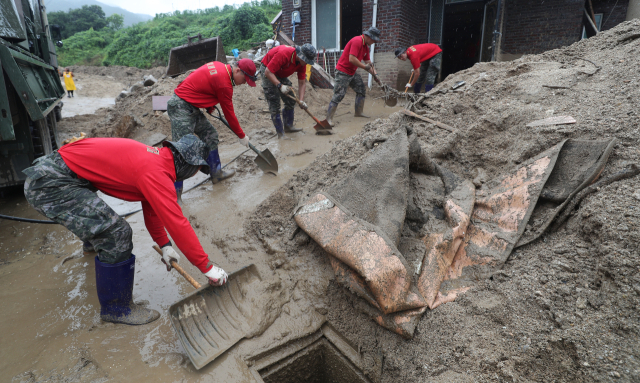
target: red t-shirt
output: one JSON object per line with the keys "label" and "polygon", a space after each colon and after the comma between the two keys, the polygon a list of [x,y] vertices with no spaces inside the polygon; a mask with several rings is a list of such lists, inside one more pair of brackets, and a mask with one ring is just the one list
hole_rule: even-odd
{"label": "red t-shirt", "polygon": [[165,227],[177,246],[192,264],[205,273],[211,269],[208,265],[208,258],[188,220],[184,216],[177,200],[174,185],[176,178],[173,154],[169,148],[150,147],[131,139],[117,138],[86,138],[64,146],[58,151],[68,167],[82,179],[86,179],[99,190],[108,195],[128,201],[141,201],[143,210],[145,225],[154,241],[161,246],[169,242]]}
{"label": "red t-shirt", "polygon": [[219,103],[226,119],[234,133],[240,138],[244,138],[245,135],[239,123],[235,114],[232,101],[233,93],[232,70],[231,66],[220,62],[210,62],[197,69],[178,85],[174,91],[177,96],[186,101],[197,108],[204,108],[211,112],[214,106]]}
{"label": "red t-shirt", "polygon": [[261,62],[277,77],[280,78],[286,78],[295,73],[297,73],[299,81],[305,79],[306,73],[306,63],[298,64],[297,61],[297,55],[294,47],[282,45],[270,49]]}
{"label": "red t-shirt", "polygon": [[353,37],[345,47],[343,52],[340,57],[336,66],[336,69],[341,71],[349,75],[354,75],[357,69],[358,68],[349,62],[349,56],[354,55],[360,61],[366,61],[370,60],[369,51],[369,47],[365,43],[364,39],[364,35]]}
{"label": "red t-shirt", "polygon": [[406,53],[414,69],[417,69],[421,63],[431,58],[442,51],[438,45],[430,43],[421,44],[412,46],[407,49]]}

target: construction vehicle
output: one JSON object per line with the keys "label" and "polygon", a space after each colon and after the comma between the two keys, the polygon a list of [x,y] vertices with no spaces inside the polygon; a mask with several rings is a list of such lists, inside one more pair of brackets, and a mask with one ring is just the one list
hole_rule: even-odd
{"label": "construction vehicle", "polygon": [[[0,0],[0,190],[10,186],[23,184],[26,177],[21,171],[30,166],[35,159],[50,153],[60,147],[57,131],[57,122],[61,117],[62,98],[65,93],[58,72],[58,64],[52,32],[57,30],[59,39],[59,29],[49,25],[47,18],[43,0]],[[62,46],[59,40],[56,45]]]}

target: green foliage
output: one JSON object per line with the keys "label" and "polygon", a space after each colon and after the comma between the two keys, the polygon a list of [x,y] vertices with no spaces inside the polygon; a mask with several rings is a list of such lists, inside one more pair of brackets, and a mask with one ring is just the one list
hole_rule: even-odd
{"label": "green foliage", "polygon": [[61,11],[48,13],[47,17],[50,24],[55,24],[61,26],[62,37],[64,40],[79,32],[86,31],[92,28],[96,31],[101,30],[109,24],[101,7],[97,5],[85,5],[80,8],[75,9],[71,9],[67,12]]}
{"label": "green foliage", "polygon": [[281,0],[256,0],[238,6],[226,5],[222,8],[218,7],[195,11],[176,11],[172,13],[158,14],[152,20],[125,28],[110,16],[101,30],[95,28],[89,33],[79,33],[63,41],[64,45],[60,51],[60,62],[66,65],[96,63],[91,65],[101,65],[96,61],[100,57],[102,65],[120,65],[144,68],[167,64],[170,49],[187,43],[187,37],[201,34],[204,39],[220,35],[227,55],[234,48],[245,50],[271,37],[273,32],[269,23],[281,9]]}

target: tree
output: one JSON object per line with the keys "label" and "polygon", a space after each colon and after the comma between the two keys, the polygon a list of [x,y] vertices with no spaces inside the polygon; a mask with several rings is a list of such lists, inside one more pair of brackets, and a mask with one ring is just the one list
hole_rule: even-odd
{"label": "tree", "polygon": [[108,28],[112,30],[112,31],[116,31],[122,28],[124,23],[124,18],[122,15],[118,14],[112,14],[112,15],[106,18],[106,20],[108,24]]}
{"label": "tree", "polygon": [[83,5],[81,8],[71,9],[67,12],[62,11],[52,12],[47,15],[50,23],[60,25],[62,30],[62,38],[66,39],[79,32],[88,30],[92,28],[97,32],[107,26],[108,23],[106,19],[105,14],[101,7],[97,5]]}

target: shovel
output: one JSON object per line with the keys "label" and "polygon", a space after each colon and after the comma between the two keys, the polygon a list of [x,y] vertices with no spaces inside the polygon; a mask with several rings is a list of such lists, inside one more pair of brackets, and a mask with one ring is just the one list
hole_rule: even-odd
{"label": "shovel", "polygon": [[[200,369],[218,357],[254,330],[260,319],[260,315],[252,315],[258,311],[246,292],[251,289],[253,284],[261,282],[256,266],[252,264],[229,275],[227,283],[222,286],[207,285],[203,288],[192,278],[175,262],[171,262],[172,266],[182,274],[197,289],[169,307],[169,316],[172,326],[177,334],[189,358],[196,369]],[[154,249],[162,255],[161,249],[155,244]]]}
{"label": "shovel", "polygon": [[397,103],[397,99],[394,95],[389,95],[388,89],[379,79],[376,74],[372,74],[373,78],[376,82],[385,92],[387,96],[385,99],[385,104],[390,107],[394,107]]}
{"label": "shovel", "polygon": [[[250,143],[249,144],[249,148],[255,152],[258,156],[254,160],[258,167],[264,172],[270,172],[274,174],[278,174],[278,164],[275,158],[268,148],[261,152]],[[233,131],[226,120],[225,120],[217,106],[213,108],[215,108],[219,116],[216,116],[211,113],[209,115],[219,120],[231,130]]]}
{"label": "shovel", "polygon": [[[326,119],[321,121],[319,120],[309,112],[308,108],[306,109],[302,109],[317,123],[314,126],[315,131],[316,129],[317,134],[323,135],[324,134],[332,134],[332,127]],[[294,90],[290,89],[294,96],[288,93],[286,94],[288,97],[294,99],[302,108],[301,101],[297,97]]]}

